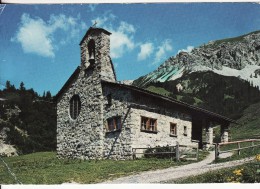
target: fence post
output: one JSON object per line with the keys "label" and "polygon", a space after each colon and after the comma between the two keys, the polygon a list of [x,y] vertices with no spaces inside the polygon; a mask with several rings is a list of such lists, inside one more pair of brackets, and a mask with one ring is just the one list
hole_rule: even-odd
{"label": "fence post", "polygon": [[240,155],[240,143],[239,142],[237,143],[238,149],[238,155]]}
{"label": "fence post", "polygon": [[171,151],[170,155],[171,157],[171,161],[173,161],[173,146],[170,147],[170,153]]}
{"label": "fence post", "polygon": [[219,144],[217,142],[215,145],[215,160],[217,160],[219,153]]}
{"label": "fence post", "polygon": [[253,148],[254,144],[254,141],[252,141],[252,150],[254,153],[254,146]]}
{"label": "fence post", "polygon": [[179,144],[180,143],[176,142],[176,161],[179,161]]}
{"label": "fence post", "polygon": [[134,148],[132,148],[133,156],[134,161],[136,158],[136,149]]}
{"label": "fence post", "polygon": [[197,144],[196,155],[197,162],[199,159],[199,149]]}

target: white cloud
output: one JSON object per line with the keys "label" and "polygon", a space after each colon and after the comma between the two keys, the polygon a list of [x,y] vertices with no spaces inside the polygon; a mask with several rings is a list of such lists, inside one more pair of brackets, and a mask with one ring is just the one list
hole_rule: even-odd
{"label": "white cloud", "polygon": [[[48,57],[56,57],[54,52],[58,45],[63,45],[79,35],[80,30],[86,29],[86,24],[80,21],[80,15],[76,18],[68,17],[63,14],[57,15],[51,15],[48,21],[44,21],[43,19],[39,18],[31,18],[29,14],[23,14],[21,18],[21,22],[17,32],[15,36],[11,40],[11,41],[20,43],[24,52],[27,53],[33,53],[41,56]],[[62,31],[64,35],[56,34],[60,31]]]}
{"label": "white cloud", "polygon": [[149,57],[152,53],[154,49],[153,44],[151,43],[143,43],[145,44],[141,44],[140,47],[140,51],[137,58],[138,60],[139,61],[144,60]]}
{"label": "white cloud", "polygon": [[187,46],[187,48],[186,49],[182,49],[177,52],[177,54],[181,52],[186,52],[190,53],[194,48],[194,46]]}
{"label": "white cloud", "polygon": [[118,27],[118,31],[124,33],[124,32],[128,33],[132,34],[130,33],[135,33],[135,29],[134,26],[123,21],[120,23],[119,29]]}
{"label": "white cloud", "polygon": [[126,22],[122,21],[118,24],[120,25],[116,27],[115,26],[111,24],[115,21],[116,17],[116,16],[111,13],[106,13],[101,17],[96,17],[98,18],[92,20],[92,24],[94,24],[96,20],[97,24],[97,27],[102,27],[106,29],[112,33],[111,38],[110,36],[111,51],[110,53],[112,58],[118,58],[122,57],[125,52],[128,52],[132,50],[135,46],[134,38],[135,28],[134,26]]}
{"label": "white cloud", "polygon": [[166,58],[166,53],[172,51],[173,48],[171,44],[171,40],[167,39],[166,40],[165,39],[157,49],[157,51],[155,55],[155,58],[153,64],[156,64],[160,62],[161,60],[162,62],[162,59]]}

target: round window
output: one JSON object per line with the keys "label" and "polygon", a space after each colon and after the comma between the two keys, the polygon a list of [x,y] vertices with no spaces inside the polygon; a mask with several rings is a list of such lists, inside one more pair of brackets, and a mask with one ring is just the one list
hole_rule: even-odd
{"label": "round window", "polygon": [[70,100],[70,115],[72,119],[76,119],[78,116],[80,112],[81,108],[81,104],[80,99],[78,95],[74,95]]}

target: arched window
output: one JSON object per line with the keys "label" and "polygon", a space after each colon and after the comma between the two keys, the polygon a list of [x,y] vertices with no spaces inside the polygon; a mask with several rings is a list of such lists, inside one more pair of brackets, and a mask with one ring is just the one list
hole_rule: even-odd
{"label": "arched window", "polygon": [[79,114],[81,109],[81,105],[80,98],[78,95],[74,95],[70,100],[70,115],[72,119],[76,119],[77,118]]}
{"label": "arched window", "polygon": [[88,48],[89,58],[89,63],[92,64],[95,62],[95,41],[92,39],[91,39],[88,44]]}

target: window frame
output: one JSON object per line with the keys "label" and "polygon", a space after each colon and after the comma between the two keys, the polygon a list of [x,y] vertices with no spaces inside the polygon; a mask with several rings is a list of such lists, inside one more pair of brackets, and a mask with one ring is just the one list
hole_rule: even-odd
{"label": "window frame", "polygon": [[106,121],[106,133],[116,132],[117,131],[121,131],[122,127],[121,116],[115,116],[108,118]]}
{"label": "window frame", "polygon": [[81,102],[80,98],[78,94],[73,95],[70,99],[69,104],[69,115],[72,120],[76,120],[78,117],[81,111]]}
{"label": "window frame", "polygon": [[[141,132],[154,133],[158,133],[157,126],[157,119],[143,116],[141,116],[141,125],[140,123],[141,127],[140,130]],[[152,131],[151,129],[152,127]]]}
{"label": "window frame", "polygon": [[[177,137],[177,123],[170,122],[170,136]],[[174,130],[173,128],[174,126]],[[173,131],[175,132],[172,132]]]}

